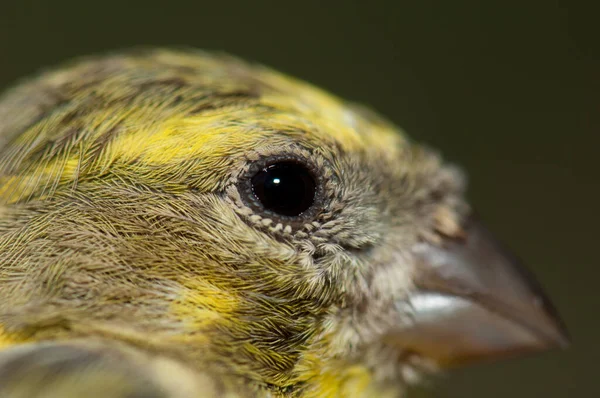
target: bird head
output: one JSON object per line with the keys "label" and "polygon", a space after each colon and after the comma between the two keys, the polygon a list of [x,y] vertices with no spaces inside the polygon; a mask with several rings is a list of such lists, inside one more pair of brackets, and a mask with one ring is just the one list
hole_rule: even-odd
{"label": "bird head", "polygon": [[280,394],[333,395],[340,391],[396,391],[426,371],[565,344],[564,329],[540,288],[477,220],[465,198],[465,177],[459,169],[444,162],[438,154],[409,140],[397,127],[371,111],[266,68],[225,56],[198,52],[155,50],[84,60],[44,74],[9,91],[0,104],[0,267],[2,324],[7,335],[25,335],[32,339],[95,335],[121,340],[181,358],[192,366],[210,366],[216,373],[232,374]]}

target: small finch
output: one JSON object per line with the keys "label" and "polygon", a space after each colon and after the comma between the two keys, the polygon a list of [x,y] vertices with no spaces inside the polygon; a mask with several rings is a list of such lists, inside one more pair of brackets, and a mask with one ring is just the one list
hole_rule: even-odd
{"label": "small finch", "polygon": [[459,169],[443,162],[437,153],[413,143],[400,129],[365,107],[350,103],[275,71],[221,54],[156,49],[130,52],[80,60],[21,83],[0,97],[0,398],[113,398],[406,397],[406,387],[444,368],[567,345],[567,334],[555,311],[531,276],[506,253],[476,218],[465,199],[465,178]]}

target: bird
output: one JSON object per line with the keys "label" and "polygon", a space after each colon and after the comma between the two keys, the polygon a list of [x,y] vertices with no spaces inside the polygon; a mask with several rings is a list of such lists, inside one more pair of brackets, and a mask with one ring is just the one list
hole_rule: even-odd
{"label": "bird", "polygon": [[370,108],[338,97],[312,85],[262,65],[222,53],[192,49],[143,48],[84,57],[40,72],[8,89],[0,99],[0,396],[10,398],[140,397],[159,398],[235,397],[239,398],[406,397],[408,388],[450,368],[567,346],[569,336],[557,312],[531,273],[488,231],[467,200],[466,173],[435,150],[412,140],[404,131]]}

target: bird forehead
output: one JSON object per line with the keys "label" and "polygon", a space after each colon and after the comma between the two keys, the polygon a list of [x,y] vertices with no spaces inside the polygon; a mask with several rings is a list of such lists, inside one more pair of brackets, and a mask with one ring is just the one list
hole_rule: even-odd
{"label": "bird forehead", "polygon": [[252,65],[230,57],[198,53],[174,52],[157,50],[140,55],[119,55],[87,61],[43,75],[36,80],[18,87],[0,100],[0,114],[5,116],[0,124],[0,182],[3,187],[0,194],[9,200],[30,196],[39,190],[39,185],[54,187],[103,172],[117,164],[143,172],[147,166],[172,169],[195,161],[226,172],[228,161],[257,148],[267,146],[274,148],[298,144],[306,148],[324,151],[336,148],[346,153],[367,152],[393,160],[406,141],[396,128],[375,114],[330,95],[317,88],[263,67]]}

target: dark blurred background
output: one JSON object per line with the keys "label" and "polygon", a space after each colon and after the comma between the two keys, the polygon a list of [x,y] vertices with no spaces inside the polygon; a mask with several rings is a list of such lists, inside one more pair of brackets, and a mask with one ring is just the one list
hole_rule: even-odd
{"label": "dark blurred background", "polygon": [[0,88],[45,67],[75,56],[140,45],[179,45],[221,50],[261,62],[304,79],[344,97],[370,105],[407,130],[412,137],[442,150],[448,160],[462,164],[470,173],[470,197],[487,223],[515,250],[536,273],[564,317],[574,341],[571,349],[452,372],[431,387],[428,394],[437,397],[600,397],[599,371],[600,353],[600,263],[597,258],[600,246],[600,167],[598,163],[600,140],[600,8],[591,1],[444,1],[228,1],[160,1],[2,0],[0,7]]}

